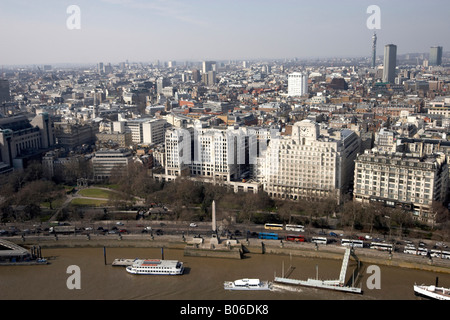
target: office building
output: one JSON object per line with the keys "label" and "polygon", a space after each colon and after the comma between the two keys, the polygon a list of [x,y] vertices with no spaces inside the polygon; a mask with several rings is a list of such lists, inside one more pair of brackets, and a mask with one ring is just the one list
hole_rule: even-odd
{"label": "office building", "polygon": [[171,85],[170,79],[166,77],[159,77],[156,82],[157,93],[159,94],[162,93],[163,89],[163,88],[167,87]]}
{"label": "office building", "polygon": [[393,207],[399,206],[412,211],[413,218],[427,224],[434,224],[435,216],[432,211],[433,202],[443,202],[447,199],[448,181],[449,177],[448,166],[445,154],[439,153],[422,156],[410,153],[380,153],[366,150],[364,154],[359,155],[355,162],[354,181],[354,200],[361,202],[377,201]]}
{"label": "office building", "polygon": [[176,178],[176,177],[184,175],[184,176],[189,175],[189,165],[192,160],[192,150],[193,132],[193,128],[178,129],[173,128],[166,131],[165,136],[165,153],[163,165],[165,169],[166,180],[171,180]]}
{"label": "office building", "polygon": [[163,143],[164,141],[165,130],[166,120],[160,119],[152,119],[147,121],[142,124],[143,138],[142,144],[153,145]]}
{"label": "office building", "polygon": [[126,132],[131,132],[132,142],[134,144],[145,144],[149,145],[163,143],[164,141],[165,128],[166,120],[160,119],[155,119],[141,118],[139,119],[128,119],[124,121],[119,121],[113,122],[113,132],[121,133]]}
{"label": "office building", "polygon": [[217,71],[216,66],[216,62],[214,61],[203,61],[202,66],[202,70],[203,74],[205,74],[210,71]]}
{"label": "office building", "polygon": [[48,150],[55,145],[55,139],[53,129],[53,124],[47,113],[38,114],[31,122],[23,115],[4,118],[0,118],[0,163],[3,162],[6,166],[20,169],[26,167],[28,160],[40,160],[43,150]]}
{"label": "office building", "polygon": [[215,85],[217,81],[216,80],[216,72],[214,71],[209,71],[206,73],[202,74],[202,82],[207,86],[211,86]]}
{"label": "office building", "polygon": [[132,134],[128,130],[124,132],[100,132],[96,134],[96,144],[97,148],[112,148],[116,147],[121,148],[128,148],[133,145],[132,140]]}
{"label": "office building", "polygon": [[97,73],[99,74],[103,74],[104,72],[104,66],[103,62],[99,62],[97,65]]}
{"label": "office building", "polygon": [[430,48],[429,63],[430,66],[439,66],[442,64],[442,60],[443,48],[440,46],[435,46]]}
{"label": "office building", "polygon": [[262,174],[265,191],[273,198],[297,200],[301,198],[310,199],[317,199],[329,197],[341,201],[343,193],[347,192],[353,180],[354,162],[360,147],[360,139],[355,132],[347,129],[339,130],[334,130],[326,128],[320,129],[319,124],[310,120],[303,120],[294,124],[292,128],[292,135],[272,138],[264,155]]}
{"label": "office building", "polygon": [[196,69],[193,69],[192,72],[192,80],[196,83],[201,81],[201,79],[200,70]]}
{"label": "office building", "polygon": [[[9,81],[6,79],[0,79],[0,105],[6,102],[9,102],[11,98],[10,95],[10,90]],[[4,110],[0,110],[0,112],[2,111]]]}
{"label": "office building", "polygon": [[114,173],[114,176],[119,176],[124,174],[127,172],[127,168],[132,159],[132,152],[128,149],[123,148],[121,149],[109,149],[101,150],[97,151],[92,159],[92,164],[93,170],[94,180],[101,181],[110,178]]}
{"label": "office building", "polygon": [[[227,129],[197,128],[171,129],[166,131],[165,142],[166,163],[165,165],[166,175],[168,179],[173,179],[177,176],[195,176],[210,180],[216,183],[228,183],[234,181],[240,180],[242,172],[248,171],[249,165],[249,143],[248,133],[246,128],[237,129],[231,128]],[[254,146],[254,152],[256,155],[256,146]]]}
{"label": "office building", "polygon": [[95,143],[95,135],[98,131],[98,124],[92,123],[87,123],[83,124],[66,122],[54,122],[54,128],[55,136],[58,146],[64,147],[69,149],[73,149],[80,146],[84,144],[91,144]]}
{"label": "office building", "polygon": [[302,96],[307,94],[308,92],[308,79],[307,75],[302,73],[296,72],[295,72],[288,75],[288,96]]}
{"label": "office building", "polygon": [[396,62],[397,50],[397,46],[393,44],[389,44],[385,46],[384,53],[383,79],[383,83],[384,82],[394,83],[396,75]]}

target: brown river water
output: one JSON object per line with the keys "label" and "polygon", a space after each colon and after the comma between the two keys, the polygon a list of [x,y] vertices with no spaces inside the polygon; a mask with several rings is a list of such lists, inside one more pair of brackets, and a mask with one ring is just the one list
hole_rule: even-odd
{"label": "brown river water", "polygon": [[[317,259],[280,255],[258,254],[247,254],[243,260],[200,257],[184,257],[182,249],[164,249],[164,258],[184,261],[186,269],[185,274],[179,276],[133,275],[126,272],[124,267],[111,266],[112,261],[117,258],[161,258],[161,248],[106,248],[106,266],[102,248],[62,248],[60,249],[42,249],[43,256],[49,258],[50,264],[31,266],[0,266],[0,299],[29,300],[149,300],[350,300],[418,300],[413,291],[414,283],[432,285],[439,276],[439,286],[450,287],[450,274],[437,273],[379,265],[381,289],[369,289],[366,284],[371,274],[367,272],[367,264],[363,264],[358,284],[363,289],[363,294],[351,294],[304,287],[291,287],[284,285],[276,285],[273,291],[228,291],[223,289],[223,281],[245,278],[256,278],[273,281],[275,275],[280,277],[284,266],[285,273],[291,265],[295,268],[289,277],[295,279],[315,278],[317,273],[319,279],[328,280],[338,279],[342,261],[326,259]],[[80,289],[69,289],[66,282],[72,273],[67,270],[70,265],[78,265],[80,272]],[[352,273],[356,266],[355,261],[350,261],[346,280],[352,279]]]}

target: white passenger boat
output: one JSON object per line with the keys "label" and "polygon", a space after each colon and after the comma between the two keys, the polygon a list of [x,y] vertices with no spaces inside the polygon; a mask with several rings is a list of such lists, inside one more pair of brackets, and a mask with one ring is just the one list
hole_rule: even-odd
{"label": "white passenger boat", "polygon": [[175,260],[146,259],[136,259],[131,266],[126,266],[126,271],[133,274],[156,275],[179,275],[183,274],[184,270],[184,266],[182,262]]}
{"label": "white passenger boat", "polygon": [[261,281],[258,279],[253,279],[243,278],[245,279],[241,279],[233,281],[228,281],[224,282],[224,289],[229,290],[271,290],[273,284],[267,281]]}
{"label": "white passenger boat", "polygon": [[439,300],[450,300],[450,288],[438,287],[434,285],[426,286],[428,285],[414,285],[414,289],[415,295],[423,297],[430,299]]}

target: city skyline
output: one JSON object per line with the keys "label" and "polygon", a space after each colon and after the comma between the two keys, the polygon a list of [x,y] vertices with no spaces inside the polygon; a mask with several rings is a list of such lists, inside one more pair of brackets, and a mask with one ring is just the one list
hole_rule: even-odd
{"label": "city skyline", "polygon": [[[399,54],[418,52],[427,54],[432,46],[450,47],[450,41],[444,34],[450,27],[445,8],[450,6],[449,2],[437,0],[432,2],[416,1],[404,2],[372,1],[318,1],[311,3],[296,1],[229,1],[225,2],[191,1],[100,0],[94,1],[79,0],[75,3],[68,1],[45,0],[38,3],[27,1],[5,1],[0,4],[0,28],[10,31],[0,34],[1,43],[6,44],[0,56],[1,65],[51,64],[60,63],[95,63],[99,61],[115,63],[127,60],[141,62],[160,60],[221,60],[298,58],[303,59],[334,57],[371,57],[371,40],[374,30],[377,34],[377,53],[388,43],[397,44]],[[80,29],[70,30],[66,23],[71,14],[66,11],[71,4],[80,7]],[[369,29],[366,23],[371,14],[366,11],[371,4],[380,7],[380,29]]]}

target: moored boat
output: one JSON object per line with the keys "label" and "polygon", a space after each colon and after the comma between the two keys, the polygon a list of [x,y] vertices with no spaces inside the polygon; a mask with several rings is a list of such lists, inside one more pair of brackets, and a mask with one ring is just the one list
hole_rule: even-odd
{"label": "moored boat", "polygon": [[126,271],[133,274],[158,275],[179,275],[183,274],[184,270],[184,266],[182,262],[175,260],[146,259],[135,259],[132,265],[126,267]]}
{"label": "moored boat", "polygon": [[224,282],[224,289],[229,290],[271,290],[273,284],[267,281],[261,281],[258,279],[253,279],[243,278],[245,279],[241,279],[233,281],[228,281]]}
{"label": "moored boat", "polygon": [[435,300],[450,300],[450,288],[438,287],[434,285],[414,285],[414,291],[415,295]]}

